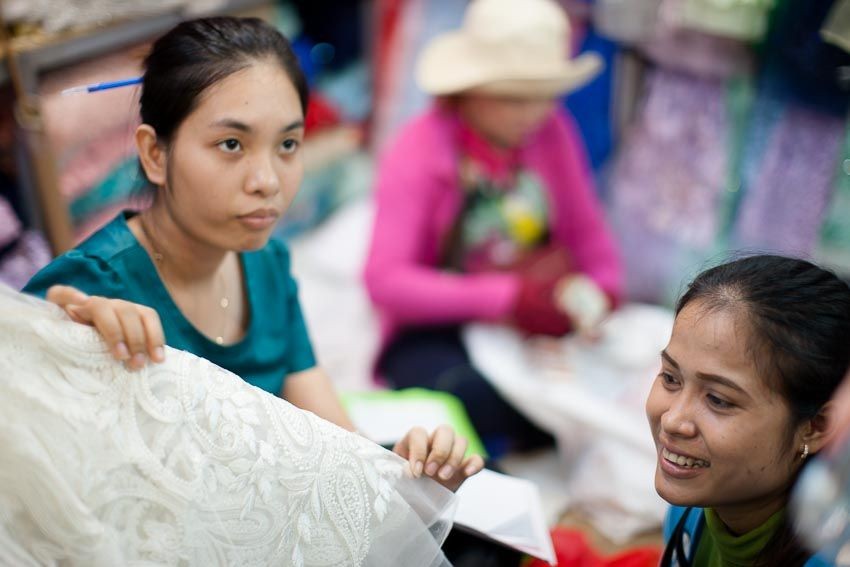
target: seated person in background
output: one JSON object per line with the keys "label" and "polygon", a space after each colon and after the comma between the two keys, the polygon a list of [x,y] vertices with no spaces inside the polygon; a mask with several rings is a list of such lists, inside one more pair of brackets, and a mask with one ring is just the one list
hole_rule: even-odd
{"label": "seated person in background", "polygon": [[[217,17],[182,22],[156,41],[145,61],[140,105],[141,123],[134,134],[141,164],[153,194],[151,206],[138,213],[125,211],[76,248],[54,260],[31,280],[24,290],[59,304],[76,321],[93,325],[104,337],[116,357],[136,369],[164,359],[163,344],[203,357],[263,389],[348,430],[354,429],[327,375],[317,368],[299,302],[296,283],[290,272],[289,252],[282,242],[269,238],[276,223],[292,202],[304,174],[301,154],[308,85],[287,40],[271,26],[255,18]],[[428,474],[453,489],[484,466],[480,456],[464,457],[466,443],[445,426],[430,434],[414,428],[396,448],[410,463],[415,475]]]}
{"label": "seated person in background", "polygon": [[471,364],[458,330],[467,322],[508,323],[527,333],[560,336],[574,330],[591,330],[619,300],[621,289],[621,264],[592,185],[582,143],[570,118],[557,103],[559,96],[591,79],[602,63],[594,54],[568,60],[569,24],[561,8],[552,0],[474,0],[469,6],[462,29],[438,37],[426,48],[419,63],[417,79],[423,90],[438,97],[435,106],[405,126],[380,160],[376,191],[377,210],[365,274],[366,287],[382,319],[383,347],[376,370],[395,387],[423,387],[451,392],[462,400],[483,440],[507,440],[511,449],[527,448],[547,441],[547,437],[504,401]]}
{"label": "seated person in background", "polygon": [[793,566],[826,564],[804,548],[792,530],[786,509],[790,490],[808,459],[823,449],[829,437],[829,401],[850,365],[850,288],[833,274],[805,261],[766,255],[737,260],[705,271],[695,279],[679,302],[671,340],[661,354],[661,367],[645,406],[658,452],[655,486],[660,496],[673,505],[664,526],[667,543],[662,565],[705,567],[726,565]]}

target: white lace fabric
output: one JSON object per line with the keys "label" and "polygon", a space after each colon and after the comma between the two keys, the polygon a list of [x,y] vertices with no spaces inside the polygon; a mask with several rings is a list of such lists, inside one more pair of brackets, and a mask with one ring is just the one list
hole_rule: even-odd
{"label": "white lace fabric", "polygon": [[58,308],[0,287],[0,565],[163,565],[424,566],[448,564],[439,548],[451,525],[454,495],[433,481],[411,478],[402,459],[372,443],[251,386],[225,370],[185,352],[167,349],[165,363],[132,373],[114,361],[94,329],[70,322]]}

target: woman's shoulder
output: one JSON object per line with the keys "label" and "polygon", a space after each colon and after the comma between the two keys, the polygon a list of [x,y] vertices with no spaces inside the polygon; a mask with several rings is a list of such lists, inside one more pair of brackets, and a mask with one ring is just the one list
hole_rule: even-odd
{"label": "woman's shoulder", "polygon": [[139,247],[139,243],[129,226],[127,221],[133,213],[122,211],[109,222],[81,242],[75,249],[81,253],[93,258],[98,258],[108,261],[131,250]]}
{"label": "woman's shoulder", "polygon": [[126,223],[124,212],[94,233],[76,247],[60,255],[43,268],[28,282],[22,291],[35,295],[44,296],[50,287],[57,284],[73,286],[89,294],[98,295],[108,295],[121,285],[122,279],[117,259],[133,248],[139,245]]}

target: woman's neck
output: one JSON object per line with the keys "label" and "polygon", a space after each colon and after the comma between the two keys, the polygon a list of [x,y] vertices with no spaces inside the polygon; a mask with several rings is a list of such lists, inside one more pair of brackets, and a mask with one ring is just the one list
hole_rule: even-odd
{"label": "woman's neck", "polygon": [[762,500],[736,506],[721,506],[712,508],[718,517],[723,523],[728,531],[733,535],[740,536],[750,532],[763,524],[772,516],[786,505],[787,499],[787,493],[767,500]]}
{"label": "woman's neck", "polygon": [[156,264],[161,268],[166,265],[171,283],[182,283],[189,284],[214,277],[231,251],[212,246],[198,239],[182,227],[173,217],[165,204],[157,202],[131,220],[136,220],[137,236],[141,233],[145,247],[152,256],[160,255],[161,260]]}

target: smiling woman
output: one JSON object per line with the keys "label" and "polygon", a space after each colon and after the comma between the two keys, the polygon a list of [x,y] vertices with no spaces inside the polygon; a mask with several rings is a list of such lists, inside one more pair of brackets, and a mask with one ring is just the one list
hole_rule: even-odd
{"label": "smiling woman", "polygon": [[668,540],[663,565],[721,566],[726,564],[773,566],[825,565],[802,548],[791,530],[785,512],[790,489],[809,456],[818,453],[827,441],[829,400],[850,364],[846,340],[850,333],[850,288],[834,275],[807,262],[775,256],[753,256],[710,269],[697,277],[679,303],[671,339],[661,354],[661,368],[645,407],[659,455],[655,483],[658,494],[673,505],[665,529]]}

